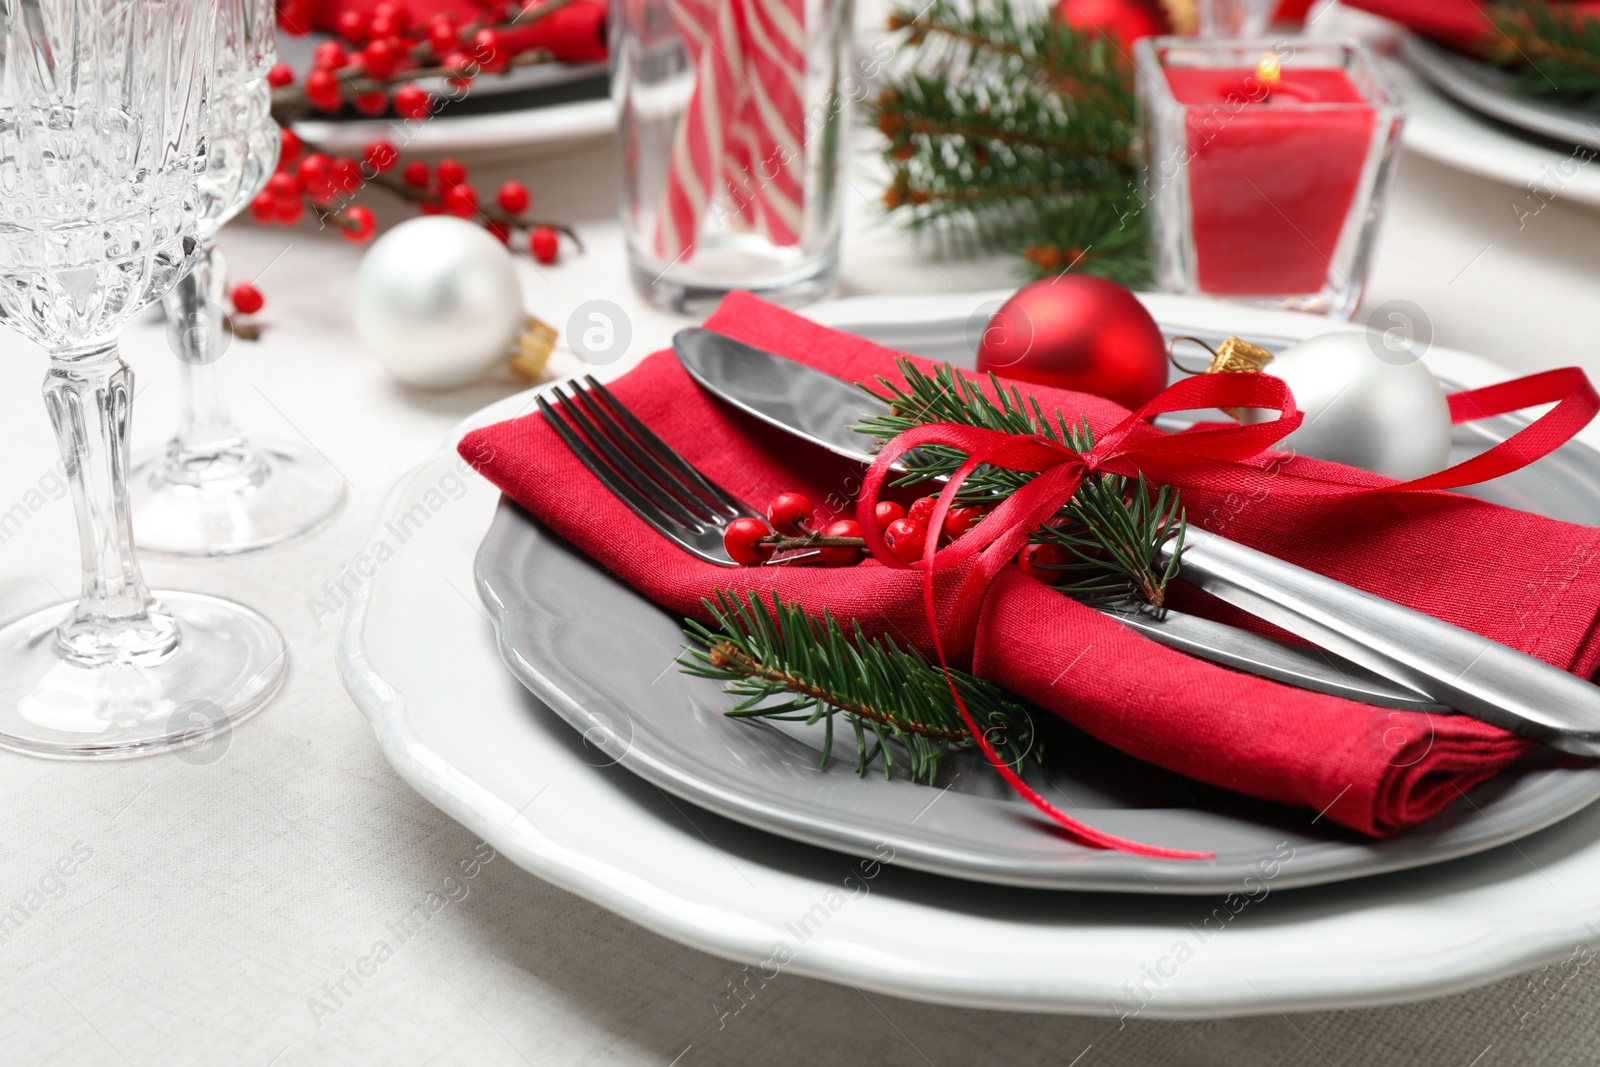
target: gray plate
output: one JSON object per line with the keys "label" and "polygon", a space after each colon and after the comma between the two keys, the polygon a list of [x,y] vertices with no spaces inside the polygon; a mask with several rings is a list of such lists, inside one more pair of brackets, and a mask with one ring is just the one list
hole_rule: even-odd
{"label": "gray plate", "polygon": [[[503,74],[487,75],[473,82],[471,92],[444,107],[438,114],[444,117],[508,110],[554,106],[578,100],[603,99],[608,96],[609,82],[606,62],[575,64],[552,62],[513,69]],[[333,37],[322,32],[300,37],[280,33],[278,39],[278,57],[302,75],[309,70],[316,45]],[[335,115],[318,115],[319,119],[329,121],[371,121],[366,117],[347,109]],[[448,87],[444,78],[420,80],[420,86],[437,95],[445,96]]]}
{"label": "gray plate", "polygon": [[[504,499],[475,562],[479,591],[493,618],[503,658],[520,680],[585,736],[597,761],[615,761],[671,794],[744,823],[808,843],[870,858],[890,845],[897,863],[964,879],[1041,888],[1199,894],[1232,891],[1285,841],[1294,847],[1295,863],[1282,869],[1275,885],[1311,885],[1435,863],[1500,845],[1548,826],[1600,798],[1600,770],[1543,757],[1485,784],[1419,828],[1378,843],[1290,809],[1209,787],[1137,761],[1054,719],[1037,723],[1048,757],[1027,772],[1032,785],[1064,809],[1105,831],[1153,844],[1217,853],[1206,862],[1148,860],[1073,845],[1017,797],[971,752],[952,759],[934,788],[876,774],[857,779],[845,740],[835,739],[840,758],[819,771],[821,730],[726,719],[729,702],[715,682],[684,676],[672,666],[683,640],[677,620],[596,566]],[[1573,443],[1530,468],[1475,489],[1485,499],[1589,525],[1600,524],[1600,454]],[[899,332],[873,338],[937,358],[965,358],[958,332],[933,331],[924,344]],[[1523,424],[1506,417],[1459,429],[1454,461]]]}
{"label": "gray plate", "polygon": [[1512,73],[1478,60],[1455,53],[1411,33],[1402,40],[1400,54],[1405,63],[1443,93],[1462,105],[1498,121],[1536,135],[1568,144],[1600,149],[1600,110],[1509,93]]}

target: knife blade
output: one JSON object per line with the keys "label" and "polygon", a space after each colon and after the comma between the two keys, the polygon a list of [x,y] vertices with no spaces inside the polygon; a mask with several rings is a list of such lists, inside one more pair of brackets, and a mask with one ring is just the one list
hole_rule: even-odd
{"label": "knife blade", "polygon": [[[863,464],[873,461],[867,439],[850,428],[861,416],[887,411],[886,406],[858,387],[827,374],[701,328],[687,328],[674,337],[674,351],[689,374],[709,392],[762,421]],[[1136,610],[1131,604],[1099,607],[1102,613],[1164,645],[1219,664],[1303,688],[1380,706],[1421,711],[1448,711],[1445,705],[1354,663],[1313,646],[1297,646],[1220,623],[1168,609],[1159,616]]]}

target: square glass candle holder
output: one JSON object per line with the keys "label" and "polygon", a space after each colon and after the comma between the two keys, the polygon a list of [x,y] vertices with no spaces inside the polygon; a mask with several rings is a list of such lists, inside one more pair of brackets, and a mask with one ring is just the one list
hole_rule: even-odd
{"label": "square glass candle holder", "polygon": [[1163,37],[1142,39],[1135,48],[1146,163],[1142,183],[1157,287],[1165,291],[1203,294],[1256,305],[1310,311],[1347,319],[1359,302],[1370,265],[1379,222],[1397,167],[1404,104],[1382,75],[1371,53],[1355,42],[1304,38],[1203,40]]}

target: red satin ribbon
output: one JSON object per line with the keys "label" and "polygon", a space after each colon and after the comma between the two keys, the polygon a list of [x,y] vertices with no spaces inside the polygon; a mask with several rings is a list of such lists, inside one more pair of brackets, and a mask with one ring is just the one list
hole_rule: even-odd
{"label": "red satin ribbon", "polygon": [[[916,427],[887,442],[868,469],[858,503],[857,519],[869,552],[887,567],[923,570],[924,605],[938,658],[971,736],[1001,777],[1030,803],[1084,843],[1150,857],[1181,859],[1209,858],[1210,854],[1154,847],[1105,834],[1066,815],[1032,789],[1001,759],[971,716],[949,675],[951,660],[964,664],[970,659],[978,615],[988,585],[1027,542],[1031,533],[1058,512],[1090,475],[1099,472],[1145,477],[1151,483],[1219,492],[1249,491],[1270,481],[1272,492],[1324,499],[1357,493],[1443,490],[1489,480],[1532,463],[1567,442],[1600,411],[1600,396],[1580,368],[1564,368],[1453,395],[1449,399],[1452,422],[1460,423],[1553,402],[1557,405],[1525,428],[1477,456],[1423,478],[1401,483],[1352,470],[1348,476],[1294,473],[1250,463],[1299,426],[1303,418],[1286,383],[1272,375],[1223,373],[1196,376],[1177,382],[1100,437],[1090,452],[1081,454],[1040,435],[1014,435],[981,428],[941,423]],[[968,457],[941,491],[930,519],[921,561],[905,564],[888,550],[874,517],[879,491],[896,459],[916,448],[936,444],[958,449]],[[963,482],[980,465],[1038,474],[944,549],[937,549],[937,535]],[[1276,421],[1165,433],[1146,421],[1157,414],[1204,409],[1248,407],[1279,411]],[[975,560],[942,626],[934,599],[934,574]]]}

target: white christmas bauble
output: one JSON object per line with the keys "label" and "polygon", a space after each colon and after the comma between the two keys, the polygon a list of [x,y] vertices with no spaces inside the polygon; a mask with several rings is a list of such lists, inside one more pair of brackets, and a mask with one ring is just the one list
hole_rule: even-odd
{"label": "white christmas bauble", "polygon": [[[1343,463],[1404,481],[1439,471],[1447,464],[1452,431],[1448,402],[1434,375],[1414,356],[1369,343],[1369,334],[1354,330],[1329,333],[1303,341],[1277,355],[1263,370],[1285,380],[1304,416],[1302,426],[1277,445],[1279,449]],[[1275,420],[1277,413],[1242,408],[1238,413],[1243,423]]]}
{"label": "white christmas bauble", "polygon": [[450,388],[468,383],[506,359],[524,325],[521,291],[508,250],[484,229],[453,216],[431,216],[405,221],[378,239],[365,254],[357,274],[354,312],[355,328],[362,342],[394,377],[407,384],[427,388]]}

